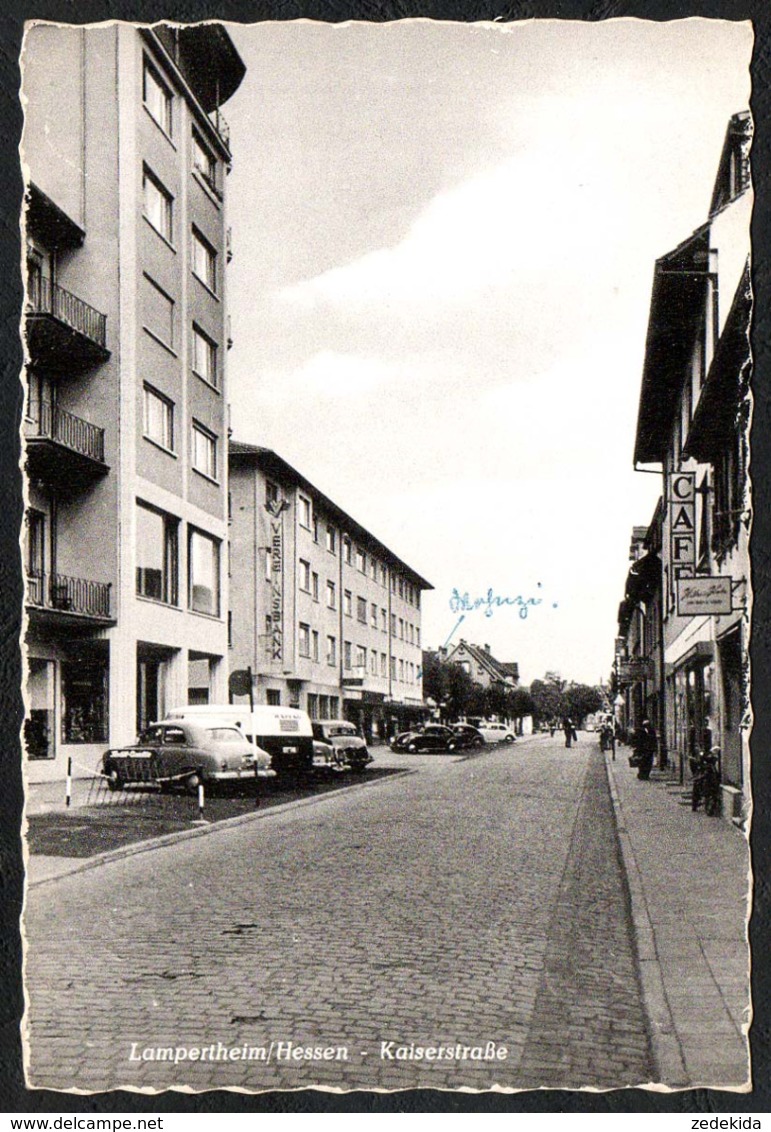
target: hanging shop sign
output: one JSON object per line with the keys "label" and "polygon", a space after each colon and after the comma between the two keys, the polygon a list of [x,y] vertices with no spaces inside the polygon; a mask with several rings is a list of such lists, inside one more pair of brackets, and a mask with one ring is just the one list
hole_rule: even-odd
{"label": "hanging shop sign", "polygon": [[732,577],[715,576],[713,577],[680,577],[677,581],[677,616],[718,615],[732,613]]}
{"label": "hanging shop sign", "polygon": [[649,658],[637,657],[626,660],[619,660],[617,664],[617,677],[620,683],[625,684],[632,683],[652,677],[652,663]]}
{"label": "hanging shop sign", "polygon": [[696,550],[695,498],[696,494],[695,472],[678,472],[670,474],[669,480],[670,518],[670,558],[674,578],[692,578],[695,572]]}

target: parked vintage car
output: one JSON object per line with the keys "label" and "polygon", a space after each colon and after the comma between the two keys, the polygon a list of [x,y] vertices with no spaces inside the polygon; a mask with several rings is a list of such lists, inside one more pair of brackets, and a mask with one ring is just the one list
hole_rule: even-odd
{"label": "parked vintage car", "polygon": [[252,744],[236,726],[199,724],[183,720],[165,720],[151,725],[141,734],[137,743],[127,747],[108,750],[103,757],[103,771],[111,790],[121,789],[128,783],[155,783],[165,790],[179,787],[195,793],[200,784],[214,785],[234,781],[252,781],[274,777],[270,754]]}
{"label": "parked vintage car", "polygon": [[419,730],[408,732],[396,737],[391,746],[392,750],[404,751],[412,753],[426,751],[452,752],[460,748],[460,741],[451,728],[436,724],[429,724]]}
{"label": "parked vintage car", "polygon": [[355,773],[363,773],[373,759],[369,752],[365,741],[359,735],[355,725],[345,720],[333,719],[312,721],[314,740],[331,745],[334,749],[343,759],[348,768]]}
{"label": "parked vintage car", "polygon": [[414,730],[410,730],[398,734],[392,738],[389,744],[391,751],[398,752],[406,751],[410,743],[418,735],[418,731]]}
{"label": "parked vintage car", "polygon": [[460,748],[464,749],[480,747],[484,746],[485,740],[483,735],[478,728],[465,723],[451,724],[451,728],[458,738]]}
{"label": "parked vintage car", "polygon": [[513,729],[502,723],[496,722],[480,721],[478,728],[486,743],[497,743],[501,742],[510,743],[514,743],[516,739]]}
{"label": "parked vintage car", "polygon": [[313,751],[313,769],[317,772],[328,772],[337,773],[344,772],[350,769],[342,753],[337,751],[331,744],[314,738],[312,743]]}

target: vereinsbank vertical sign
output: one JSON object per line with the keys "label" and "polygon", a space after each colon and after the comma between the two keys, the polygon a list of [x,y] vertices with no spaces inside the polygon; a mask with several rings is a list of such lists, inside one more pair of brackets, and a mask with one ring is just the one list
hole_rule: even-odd
{"label": "vereinsbank vertical sign", "polygon": [[283,513],[287,505],[284,500],[273,500],[265,505],[270,517],[270,606],[268,614],[270,625],[268,644],[268,654],[271,662],[281,662],[283,658],[283,577],[284,543]]}

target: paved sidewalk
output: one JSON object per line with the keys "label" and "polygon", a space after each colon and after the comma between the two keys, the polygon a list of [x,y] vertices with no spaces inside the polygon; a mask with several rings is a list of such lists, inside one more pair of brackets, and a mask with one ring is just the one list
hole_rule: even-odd
{"label": "paved sidewalk", "polygon": [[675,1087],[747,1087],[749,1077],[749,1047],[745,1032],[749,1022],[749,953],[745,928],[750,898],[748,876],[750,861],[747,840],[730,822],[693,811],[682,786],[655,772],[650,782],[639,781],[635,770],[628,765],[629,748],[619,747],[616,760],[606,757],[623,858],[629,885],[644,997],[649,1020],[658,1080]]}

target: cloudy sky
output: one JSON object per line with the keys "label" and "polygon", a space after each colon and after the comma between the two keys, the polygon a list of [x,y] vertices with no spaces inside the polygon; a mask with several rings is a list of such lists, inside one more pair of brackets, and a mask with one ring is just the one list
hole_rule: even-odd
{"label": "cloudy sky", "polygon": [[424,644],[441,646],[458,623],[450,605],[453,591],[541,599],[524,620],[513,607],[469,614],[456,635],[490,647],[500,660],[518,660],[524,683],[554,668],[567,677],[593,683],[610,673],[617,606],[622,597],[631,527],[651,520],[661,480],[632,469],[632,451],[654,261],[705,220],[728,116],[749,106],[750,24],[691,19],[663,24],[629,19],[602,22],[532,21],[505,26],[406,21],[389,24],[266,23],[229,29],[249,69],[242,87],[226,107],[235,161],[228,188],[235,254],[227,276],[234,345],[229,357],[234,437],[273,447],[436,587],[424,599]]}

